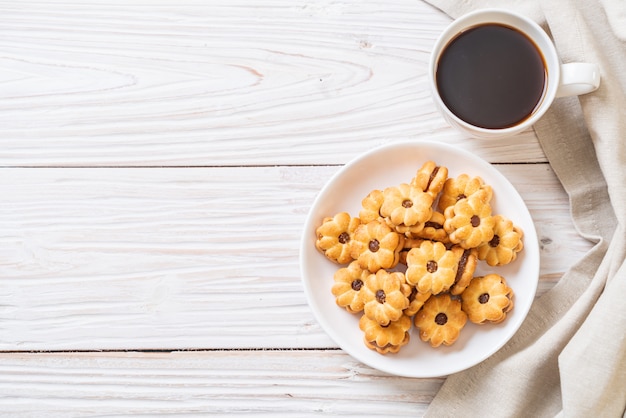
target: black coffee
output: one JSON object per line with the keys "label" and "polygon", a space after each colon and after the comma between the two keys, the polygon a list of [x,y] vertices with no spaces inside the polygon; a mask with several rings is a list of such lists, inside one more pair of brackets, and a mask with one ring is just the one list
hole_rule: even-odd
{"label": "black coffee", "polygon": [[527,36],[513,28],[497,24],[485,24],[464,31],[450,42],[439,58],[436,74],[436,80],[439,93],[447,107],[459,118],[473,125],[485,128],[496,129],[511,127],[521,122],[530,116],[541,101],[546,83],[546,67],[542,56],[535,45]]}

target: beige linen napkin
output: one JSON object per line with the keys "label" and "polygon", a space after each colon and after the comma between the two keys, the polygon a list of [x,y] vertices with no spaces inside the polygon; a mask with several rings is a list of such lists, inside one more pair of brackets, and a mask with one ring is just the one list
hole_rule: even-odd
{"label": "beige linen napkin", "polygon": [[535,301],[525,322],[509,343],[488,360],[466,371],[449,376],[427,411],[427,417],[622,417],[626,409],[626,190],[626,2],[622,0],[530,0],[526,1],[456,0],[426,0],[453,17],[483,7],[500,7],[524,13],[538,22],[551,34],[563,62],[594,62],[601,66],[601,87],[596,92],[576,98],[557,99],[547,114],[535,126],[535,131],[550,163],[569,195],[573,220],[580,234],[596,245],[568,271],[554,288]]}

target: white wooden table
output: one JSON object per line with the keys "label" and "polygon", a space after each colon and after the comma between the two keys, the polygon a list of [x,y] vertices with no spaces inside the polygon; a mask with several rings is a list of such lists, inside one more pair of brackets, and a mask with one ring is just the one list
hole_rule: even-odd
{"label": "white wooden table", "polygon": [[450,18],[419,0],[359,1],[250,0],[47,1],[0,1],[0,411],[8,416],[63,416],[254,414],[300,416],[322,412],[363,416],[421,416],[444,379],[395,378],[365,366],[341,351],[317,324],[307,304],[299,272],[298,251],[305,216],[320,187],[346,162],[380,144],[409,139],[431,139],[470,150],[494,164],[517,187],[535,219],[541,251],[539,296],[551,288],[567,268],[591,247],[576,233],[569,216],[568,200],[531,130],[509,140],[487,141],[468,138],[448,127],[432,105],[425,78],[429,49]]}

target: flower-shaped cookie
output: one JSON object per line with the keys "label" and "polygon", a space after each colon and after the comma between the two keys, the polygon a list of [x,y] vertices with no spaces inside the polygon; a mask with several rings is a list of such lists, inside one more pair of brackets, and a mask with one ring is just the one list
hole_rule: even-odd
{"label": "flower-shaped cookie", "polygon": [[408,297],[409,301],[409,306],[404,310],[404,314],[408,316],[412,316],[416,314],[430,297],[432,295],[430,292],[422,293],[419,292],[415,286],[411,286],[411,292]]}
{"label": "flower-shaped cookie", "polygon": [[414,226],[418,226],[424,223],[431,217],[432,209],[433,197],[419,188],[403,183],[395,187],[386,188],[383,193],[384,200],[380,210],[381,215],[389,220],[392,224],[397,226],[401,225],[409,227]]}
{"label": "flower-shaped cookie", "polygon": [[408,297],[410,293],[410,287],[406,285],[405,276],[399,272],[388,272],[381,268],[376,274],[371,274],[366,278],[363,293],[365,299],[364,312],[367,317],[381,325],[386,326],[392,321],[396,321],[403,315],[403,310],[407,308],[409,304]]}
{"label": "flower-shaped cookie", "polygon": [[347,267],[341,268],[334,273],[334,283],[331,289],[332,294],[336,297],[336,301],[337,305],[344,308],[351,313],[361,312],[364,308],[365,301],[362,290],[364,289],[366,278],[372,273],[360,267],[357,261],[352,261]]}
{"label": "flower-shaped cookie", "polygon": [[380,211],[384,199],[382,191],[375,189],[370,192],[362,201],[362,208],[359,213],[359,217],[362,223],[368,223],[377,219],[381,216]]}
{"label": "flower-shaped cookie", "polygon": [[448,290],[453,284],[455,279],[459,261],[457,256],[451,251],[447,250],[444,244],[440,242],[427,241],[423,241],[418,248],[411,249],[407,255],[407,260],[406,281],[410,284],[416,286],[419,293],[428,293],[437,294]]}
{"label": "flower-shaped cookie", "polygon": [[487,194],[487,202],[489,202],[493,193],[491,186],[485,184],[481,177],[471,177],[466,174],[462,174],[455,178],[448,178],[443,186],[438,203],[438,207],[440,211],[445,212],[446,208],[453,205],[458,201],[464,198],[468,198],[479,190],[484,190]]}
{"label": "flower-shaped cookie", "polygon": [[415,237],[437,241],[445,243],[449,242],[448,235],[444,228],[445,217],[441,212],[433,211],[431,216],[429,220],[424,223],[424,227],[418,232],[411,235],[411,237]]}
{"label": "flower-shaped cookie", "polygon": [[513,290],[507,284],[505,279],[501,276],[497,274],[489,274],[482,277],[474,277],[461,296],[462,300],[462,308],[472,323],[482,324],[488,322],[498,323],[504,320],[513,307]]}
{"label": "flower-shaped cookie", "polygon": [[422,239],[416,239],[406,238],[403,243],[403,247],[400,252],[400,257],[399,262],[405,265],[407,264],[407,259],[406,259],[408,254],[411,249],[419,247],[423,241]]}
{"label": "flower-shaped cookie", "polygon": [[362,268],[366,269],[373,273],[377,272],[380,268],[391,268],[396,266],[399,260],[399,255],[404,241],[404,237],[398,233],[381,220],[376,220],[366,224],[362,224],[357,227],[351,241],[351,257],[357,260]]}
{"label": "flower-shaped cookie", "polygon": [[387,218],[385,218],[386,222],[399,233],[403,235],[408,238],[413,238],[417,237],[420,232],[424,229],[425,223],[421,223],[414,225],[410,226],[402,225],[404,224],[399,225],[395,225]]}
{"label": "flower-shaped cookie", "polygon": [[523,231],[518,227],[514,225],[512,221],[501,215],[494,216],[495,221],[494,232],[494,236],[489,242],[481,244],[478,248],[478,258],[485,261],[491,266],[496,266],[508,264],[516,259],[517,253],[523,249]]}
{"label": "flower-shaped cookie", "polygon": [[417,172],[411,183],[414,186],[431,195],[435,199],[443,187],[448,177],[448,169],[444,166],[438,166],[434,161],[426,161],[423,165]]}
{"label": "flower-shaped cookie", "polygon": [[422,341],[429,341],[432,347],[437,347],[442,344],[447,345],[453,344],[458,338],[460,332],[467,322],[467,316],[461,309],[461,302],[452,298],[449,294],[446,293],[433,296],[427,300],[422,308],[416,315],[414,321],[415,325],[419,328],[419,334]]}
{"label": "flower-shaped cookie", "polygon": [[401,347],[405,345],[409,342],[410,338],[411,319],[407,315],[402,315],[398,320],[391,322],[386,326],[382,326],[376,321],[369,318],[364,314],[359,321],[359,327],[364,333],[364,341],[366,346],[371,349],[376,351],[381,354],[393,353],[397,353]]}
{"label": "flower-shaped cookie", "polygon": [[460,295],[465,290],[472,280],[478,262],[477,251],[476,249],[463,249],[462,247],[454,245],[451,250],[457,257],[459,261],[454,283],[449,290],[452,295]]}
{"label": "flower-shaped cookie", "polygon": [[351,256],[351,241],[357,228],[361,223],[359,218],[353,218],[346,212],[341,212],[332,217],[324,218],[321,225],[316,229],[316,248],[324,254],[327,258],[336,263],[342,264],[349,263],[353,259]]}
{"label": "flower-shaped cookie", "polygon": [[495,221],[491,214],[491,206],[487,202],[489,197],[488,192],[481,190],[471,195],[470,197],[462,199],[446,209],[444,214],[446,219],[444,223],[444,228],[448,234],[450,242],[461,245],[464,248],[475,248],[484,243],[488,242],[493,238]]}

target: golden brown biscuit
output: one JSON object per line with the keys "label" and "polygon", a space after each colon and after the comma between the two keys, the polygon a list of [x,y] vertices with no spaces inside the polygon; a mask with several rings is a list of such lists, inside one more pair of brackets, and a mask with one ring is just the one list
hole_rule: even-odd
{"label": "golden brown biscuit", "polygon": [[330,260],[336,263],[343,264],[349,263],[353,259],[351,255],[351,242],[357,228],[361,223],[359,218],[353,218],[346,212],[341,212],[332,217],[327,217],[323,219],[322,223],[316,230],[316,248],[326,256]]}
{"label": "golden brown biscuit", "polygon": [[360,224],[356,229],[350,242],[351,246],[351,257],[357,260],[362,268],[374,273],[383,268],[387,269],[395,267],[398,263],[400,254],[404,241],[404,237],[396,232],[383,221],[379,220],[375,220],[366,224]]}
{"label": "golden brown biscuit", "polygon": [[433,161],[426,161],[423,165],[417,172],[411,183],[414,186],[431,195],[435,199],[442,189],[448,177],[448,169],[444,166],[439,166]]}
{"label": "golden brown biscuit", "polygon": [[360,318],[359,325],[360,329],[364,332],[364,341],[366,346],[371,349],[376,351],[381,354],[393,353],[397,353],[403,345],[409,344],[410,336],[411,320],[407,315],[402,315],[398,320],[391,322],[386,326],[381,326],[377,321],[369,319],[365,314]]}
{"label": "golden brown biscuit", "polygon": [[380,209],[384,199],[382,190],[373,190],[361,201],[362,208],[359,213],[359,217],[362,223],[368,223],[377,219],[381,216],[380,213]]}
{"label": "golden brown biscuit", "polygon": [[432,209],[433,197],[416,187],[404,183],[397,186],[386,188],[383,192],[384,200],[380,210],[381,215],[387,219],[392,224],[396,226],[404,226],[409,227],[423,224],[431,217]]}
{"label": "golden brown biscuit", "polygon": [[523,248],[523,233],[522,229],[514,225],[512,221],[501,215],[494,216],[495,223],[494,228],[494,236],[489,242],[481,244],[478,248],[478,258],[485,261],[491,266],[498,266],[507,264],[515,260],[517,255]]}
{"label": "golden brown biscuit", "polygon": [[391,221],[387,220],[387,223],[399,233],[403,235],[408,238],[414,238],[418,236],[420,232],[424,229],[426,223],[422,223],[411,226],[407,226],[402,224],[400,225],[394,225]]}
{"label": "golden brown biscuit", "polygon": [[461,296],[462,300],[462,309],[467,314],[470,321],[474,323],[481,324],[488,322],[498,323],[504,320],[513,307],[513,290],[507,284],[504,278],[497,274],[489,274],[482,277],[474,277]]}
{"label": "golden brown biscuit", "polygon": [[415,238],[419,238],[442,242],[443,243],[448,243],[449,239],[448,235],[444,228],[445,217],[441,212],[433,211],[431,216],[428,221],[424,222],[424,227],[420,231],[414,232],[416,233],[404,234],[408,237]]}
{"label": "golden brown biscuit", "polygon": [[336,297],[336,301],[337,305],[344,308],[351,313],[357,313],[363,311],[365,302],[363,294],[363,289],[365,285],[365,280],[371,273],[367,270],[360,267],[358,261],[354,261],[346,267],[340,268],[334,275],[334,283],[331,289],[332,294]]}
{"label": "golden brown biscuit", "polygon": [[467,198],[480,190],[486,191],[488,197],[487,202],[489,202],[493,193],[491,186],[485,184],[481,177],[471,177],[467,174],[462,174],[454,178],[448,178],[446,181],[439,197],[438,207],[441,212],[445,212],[446,208],[453,205],[458,201],[464,198]]}
{"label": "golden brown biscuit", "polygon": [[403,247],[400,252],[399,264],[400,263],[406,265],[407,263],[406,256],[407,258],[408,253],[412,248],[416,248],[419,247],[424,240],[422,239],[416,239],[406,238],[403,243]]}
{"label": "golden brown biscuit", "polygon": [[424,293],[419,292],[415,286],[411,286],[411,292],[408,297],[409,301],[409,306],[404,310],[404,314],[408,316],[412,316],[417,313],[432,294],[430,292]]}
{"label": "golden brown biscuit", "polygon": [[459,246],[454,246],[450,249],[457,257],[458,261],[458,265],[454,283],[449,290],[452,295],[460,295],[466,288],[472,280],[478,262],[477,251],[476,249],[464,249]]}
{"label": "golden brown biscuit", "polygon": [[447,345],[453,344],[458,338],[460,332],[467,322],[467,315],[461,309],[461,302],[451,298],[450,294],[445,293],[431,296],[425,303],[421,310],[416,315],[414,321],[415,325],[419,328],[419,333],[421,341],[430,342],[432,347],[437,347],[442,344]]}
{"label": "golden brown biscuit", "polygon": [[408,283],[416,287],[420,293],[428,293],[437,294],[448,290],[453,284],[455,279],[458,266],[458,257],[451,251],[447,250],[443,243],[424,240],[418,248],[411,249],[407,255],[407,262],[406,279]]}
{"label": "golden brown biscuit", "polygon": [[410,287],[406,285],[404,274],[400,272],[388,272],[383,269],[379,269],[376,274],[371,274],[366,278],[363,290],[363,294],[365,302],[364,307],[364,312],[366,316],[384,326],[399,319],[409,304],[408,297],[410,293]]}
{"label": "golden brown biscuit", "polygon": [[493,238],[495,221],[491,214],[491,207],[487,201],[487,192],[483,191],[479,191],[466,198],[462,199],[447,208],[444,214],[446,219],[444,223],[444,228],[448,234],[451,243],[458,244],[464,248],[475,248],[484,243],[488,242]]}

